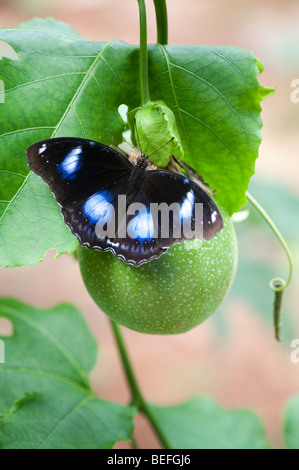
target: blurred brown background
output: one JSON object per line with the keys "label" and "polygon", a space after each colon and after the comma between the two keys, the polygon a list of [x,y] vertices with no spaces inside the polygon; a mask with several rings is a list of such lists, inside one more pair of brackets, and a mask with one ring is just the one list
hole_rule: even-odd
{"label": "blurred brown background", "polygon": [[[128,346],[141,386],[149,400],[163,404],[174,403],[200,393],[209,394],[226,408],[249,407],[255,410],[266,423],[268,435],[273,446],[281,448],[282,409],[288,399],[299,390],[299,364],[295,365],[290,362],[290,339],[299,337],[297,314],[298,296],[298,274],[285,294],[287,318],[285,341],[281,345],[274,341],[271,322],[272,295],[267,286],[270,276],[288,274],[284,255],[266,226],[256,220],[237,231],[240,241],[240,271],[238,282],[219,312],[201,326],[183,335],[164,337],[143,335],[128,330],[124,331]],[[261,202],[267,201],[272,215],[289,241],[297,262],[299,253],[297,241],[299,188],[298,184],[299,106],[290,101],[291,81],[299,77],[299,1],[268,0],[263,2],[255,0],[168,0],[170,44],[233,45],[252,50],[266,67],[260,78],[261,85],[278,87],[275,94],[263,103],[263,141],[256,167],[256,186]],[[35,266],[0,270],[0,296],[12,296],[41,307],[48,307],[66,300],[78,306],[84,314],[91,329],[98,340],[100,348],[98,363],[92,374],[93,386],[102,398],[128,403],[129,394],[107,318],[97,308],[89,297],[82,282],[77,264],[72,258],[65,255],[54,261],[52,252],[47,254],[45,261]],[[68,23],[86,39],[104,41],[118,39],[138,44],[139,36],[137,0],[16,0],[4,1],[0,3],[1,27],[12,27],[35,16],[54,18]],[[140,447],[157,447],[157,442],[143,419],[137,419],[137,441]],[[148,42],[155,42],[156,35],[154,10],[151,1],[147,1],[148,7]],[[258,292],[252,284],[257,273],[262,277],[263,292]],[[130,447],[121,442],[117,447]]]}

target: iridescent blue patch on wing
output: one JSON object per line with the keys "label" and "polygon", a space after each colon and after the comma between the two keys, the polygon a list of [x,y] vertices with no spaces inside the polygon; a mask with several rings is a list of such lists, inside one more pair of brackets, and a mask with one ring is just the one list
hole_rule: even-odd
{"label": "iridescent blue patch on wing", "polygon": [[66,179],[72,180],[76,178],[76,174],[81,167],[81,163],[82,147],[78,146],[72,150],[59,165],[58,170],[63,178]]}
{"label": "iridescent blue patch on wing", "polygon": [[132,238],[132,239],[136,239],[142,242],[146,240],[151,241],[154,237],[154,224],[152,215],[149,208],[145,207],[139,211],[132,219],[129,223],[127,229],[128,236]]}
{"label": "iridescent blue patch on wing", "polygon": [[112,217],[113,212],[115,207],[111,203],[112,197],[108,191],[103,191],[94,194],[87,199],[83,205],[83,212],[86,217],[93,223],[98,223],[101,225],[108,224]]}

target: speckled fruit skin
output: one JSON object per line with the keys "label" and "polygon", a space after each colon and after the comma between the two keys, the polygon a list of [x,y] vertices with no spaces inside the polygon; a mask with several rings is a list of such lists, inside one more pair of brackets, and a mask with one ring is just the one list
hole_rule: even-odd
{"label": "speckled fruit skin", "polygon": [[112,319],[122,325],[140,332],[152,334],[176,334],[186,332],[205,320],[216,310],[229,290],[233,280],[237,263],[237,245],[234,228],[230,217],[221,209],[225,228],[211,240],[202,242],[192,241],[175,244],[164,254],[159,258],[137,268],[126,264],[109,252],[101,252],[80,247],[78,255],[82,277],[91,296],[99,307]]}

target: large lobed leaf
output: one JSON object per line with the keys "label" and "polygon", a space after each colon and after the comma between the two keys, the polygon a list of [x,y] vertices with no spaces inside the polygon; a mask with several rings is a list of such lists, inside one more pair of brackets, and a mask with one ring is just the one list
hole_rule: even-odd
{"label": "large lobed leaf", "polygon": [[[59,208],[48,188],[39,177],[29,171],[26,164],[25,149],[38,140],[60,136],[74,136],[94,139],[109,145],[113,141],[115,145],[121,141],[124,123],[118,112],[119,104],[125,104],[132,110],[140,105],[138,47],[118,41],[104,43],[85,41],[67,25],[50,19],[42,20],[35,19],[16,28],[0,28],[0,39],[10,44],[18,55],[16,60],[4,57],[0,62],[0,78],[5,84],[5,102],[0,104],[0,264],[7,267],[35,263],[41,260],[49,249],[55,249],[58,254],[74,251],[78,242],[63,223]],[[217,193],[218,200],[231,214],[244,204],[246,187],[253,172],[261,136],[260,101],[268,91],[259,87],[257,77],[260,65],[251,52],[231,47],[169,46],[151,45],[149,49],[150,90],[152,99],[162,99],[174,112],[181,137],[186,161],[197,170]]]}
{"label": "large lobed leaf", "polygon": [[88,330],[80,313],[72,305],[61,305],[49,310],[40,310],[12,299],[0,299],[0,316],[9,319],[13,326],[13,336],[3,338],[5,349],[5,363],[0,365],[0,448],[46,449],[110,448],[119,440],[130,440],[133,428],[134,409],[102,400],[94,394],[89,385],[88,375],[96,360],[97,352],[96,342]]}
{"label": "large lobed leaf", "polygon": [[265,436],[265,428],[256,414],[248,410],[226,410],[222,408],[209,397],[199,396],[178,405],[165,407],[155,405],[151,405],[152,410],[155,414],[161,427],[165,434],[173,449],[265,449],[270,447]]}

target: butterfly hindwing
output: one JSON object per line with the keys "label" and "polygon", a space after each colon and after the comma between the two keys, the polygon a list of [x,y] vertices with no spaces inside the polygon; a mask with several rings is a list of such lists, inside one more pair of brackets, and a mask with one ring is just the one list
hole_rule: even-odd
{"label": "butterfly hindwing", "polygon": [[[198,185],[183,175],[162,170],[147,171],[144,184],[142,189],[148,202],[159,205],[164,203],[166,207],[170,208],[174,205],[174,212],[170,211],[169,219],[166,217],[166,226],[169,220],[169,235],[164,236],[162,231],[163,221],[159,218],[157,232],[159,246],[168,247],[175,243],[196,238],[208,240],[217,234],[223,227],[223,221],[219,210],[214,202],[208,194]],[[195,229],[199,230],[195,235]],[[198,218],[196,226],[196,217]]]}
{"label": "butterfly hindwing", "polygon": [[[215,236],[223,227],[222,217],[215,203],[205,191],[189,179],[181,175],[162,170],[152,170],[145,173],[144,180],[133,200],[132,206],[141,204],[140,210],[132,210],[125,217],[126,237],[120,237],[118,232],[114,239],[109,241],[113,243],[112,251],[128,263],[138,266],[160,256],[171,246],[175,243],[196,238],[208,240]],[[200,206],[199,214],[200,233],[194,238],[195,229],[196,203]],[[173,211],[166,212],[154,211],[154,207],[161,208],[164,203],[164,210],[173,207],[177,210],[175,218]],[[190,229],[189,235],[184,232],[184,228]],[[163,226],[166,230],[166,236],[162,230]],[[127,205],[127,213],[130,210]],[[117,220],[120,226],[121,220]]]}

